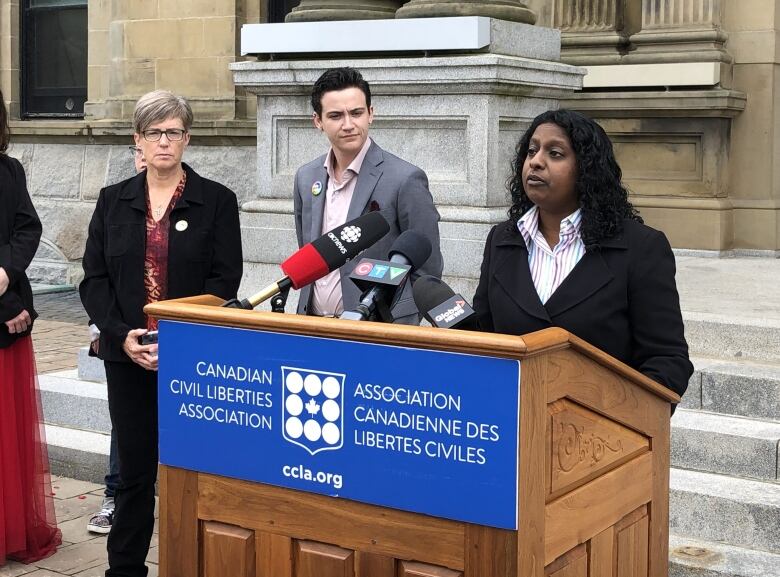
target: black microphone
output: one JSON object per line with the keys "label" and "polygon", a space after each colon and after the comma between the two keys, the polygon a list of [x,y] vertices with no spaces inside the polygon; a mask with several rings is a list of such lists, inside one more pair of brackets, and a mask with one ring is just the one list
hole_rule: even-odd
{"label": "black microphone", "polygon": [[297,290],[319,279],[344,265],[361,252],[375,243],[389,232],[390,225],[380,212],[374,210],[333,229],[312,242],[305,245],[288,258],[280,265],[285,276],[250,297],[241,300],[233,299],[223,304],[224,307],[252,309],[262,302],[291,287]]}
{"label": "black microphone", "polygon": [[413,285],[413,296],[417,308],[434,327],[445,328],[455,328],[473,330],[477,328],[477,317],[473,309],[461,295],[454,292],[452,288],[439,278],[428,275],[417,278]]}
{"label": "black microphone", "polygon": [[[360,301],[354,310],[343,312],[339,318],[354,320],[371,320],[377,314],[382,322],[393,322],[390,303],[396,295],[400,295],[403,286],[409,274],[424,265],[430,256],[432,251],[431,243],[427,237],[413,230],[406,230],[394,241],[388,253],[390,261],[383,263],[391,270],[393,265],[401,265],[409,268],[401,279],[395,278],[392,284],[386,283],[373,285],[361,295]],[[370,275],[361,279],[363,283],[370,281]]]}

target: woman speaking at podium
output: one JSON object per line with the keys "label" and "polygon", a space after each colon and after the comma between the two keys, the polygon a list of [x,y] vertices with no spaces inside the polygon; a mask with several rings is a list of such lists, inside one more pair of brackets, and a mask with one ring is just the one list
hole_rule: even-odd
{"label": "woman speaking at podium", "polygon": [[518,335],[557,325],[581,338],[679,394],[683,395],[693,368],[689,360],[675,278],[675,259],[666,235],[645,225],[630,201],[608,136],[598,124],[578,113],[569,110],[547,111],[536,118],[518,144],[509,185],[512,201],[508,220],[493,227],[487,239],[479,282],[473,304],[481,330]]}
{"label": "woman speaking at podium", "polygon": [[242,274],[242,256],[237,198],[227,187],[202,177],[180,160],[189,142],[193,115],[185,99],[161,89],[142,96],[136,104],[133,121],[135,141],[147,163],[147,169],[134,177],[101,190],[90,225],[83,263],[85,277],[80,286],[81,299],[88,314],[100,330],[98,354],[105,362],[110,413],[117,437],[120,482],[115,497],[115,514],[107,545],[109,565],[107,577],[146,576],[145,560],[153,531],[154,496],[158,456],[157,417],[157,344],[140,344],[139,337],[156,328],[156,321],[143,315],[143,305],[165,299],[210,294],[226,299],[235,298]]}

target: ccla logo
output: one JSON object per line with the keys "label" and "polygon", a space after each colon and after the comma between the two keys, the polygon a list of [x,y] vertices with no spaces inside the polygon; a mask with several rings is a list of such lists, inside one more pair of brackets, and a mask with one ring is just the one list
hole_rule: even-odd
{"label": "ccla logo", "polygon": [[343,393],[345,374],[341,374],[282,366],[283,384],[283,436],[285,440],[303,448],[313,455],[321,451],[338,449],[343,446]]}
{"label": "ccla logo", "polygon": [[360,239],[361,235],[361,228],[357,226],[349,226],[344,228],[341,232],[340,237],[342,241],[352,243],[356,242]]}

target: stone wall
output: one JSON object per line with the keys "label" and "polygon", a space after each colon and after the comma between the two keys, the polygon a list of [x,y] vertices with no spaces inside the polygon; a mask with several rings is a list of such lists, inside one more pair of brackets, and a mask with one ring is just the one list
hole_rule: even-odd
{"label": "stone wall", "polygon": [[[88,227],[100,189],[105,186],[128,178],[134,174],[133,159],[127,147],[132,141],[129,135],[126,143],[69,143],[23,142],[15,141],[9,149],[9,154],[19,159],[24,167],[33,201],[43,225],[43,238],[29,276],[40,282],[55,284],[77,284],[82,274],[80,261],[83,255]],[[207,141],[202,144],[192,144],[185,153],[184,161],[203,176],[220,182],[233,190],[242,204],[257,194],[256,177],[256,148],[252,143],[239,144],[211,143]]]}
{"label": "stone wall", "polygon": [[86,117],[93,119],[129,119],[138,96],[155,89],[164,88],[185,95],[190,101],[196,116],[201,119],[231,119],[252,117],[255,99],[247,99],[245,92],[234,87],[228,65],[241,59],[239,39],[241,25],[264,18],[265,3],[251,0],[167,0],[163,2],[120,2],[108,0],[89,0],[88,16],[89,38],[89,77],[88,100],[85,106]]}
{"label": "stone wall", "polygon": [[[757,254],[780,254],[780,135],[774,128],[780,118],[777,72],[779,57],[775,48],[780,15],[777,2],[766,0],[554,0],[530,0],[529,6],[537,11],[540,25],[553,25],[562,29],[562,60],[589,68],[585,90],[563,103],[597,118],[612,136],[634,201],[650,224],[664,230],[675,247],[719,251],[739,250]],[[598,74],[601,84],[592,85]]]}

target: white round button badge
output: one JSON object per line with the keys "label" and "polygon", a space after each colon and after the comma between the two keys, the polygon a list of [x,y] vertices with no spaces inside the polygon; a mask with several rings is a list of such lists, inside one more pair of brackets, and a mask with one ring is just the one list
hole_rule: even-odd
{"label": "white round button badge", "polygon": [[185,231],[188,227],[188,222],[185,220],[181,220],[176,223],[175,227],[177,231],[181,232]]}

